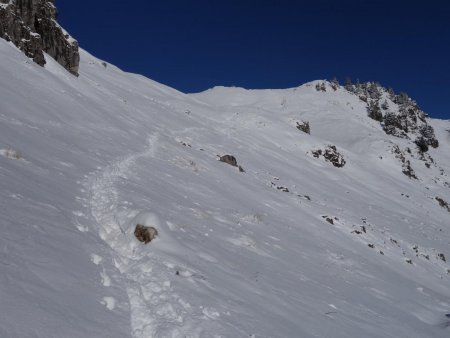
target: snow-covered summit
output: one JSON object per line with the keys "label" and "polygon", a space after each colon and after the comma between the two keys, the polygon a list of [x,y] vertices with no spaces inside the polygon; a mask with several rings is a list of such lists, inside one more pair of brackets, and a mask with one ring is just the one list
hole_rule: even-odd
{"label": "snow-covered summit", "polygon": [[[78,78],[70,75],[50,57],[44,69],[33,63],[12,45],[0,39],[0,202],[3,208],[0,217],[0,336],[5,337],[438,337],[448,337],[450,302],[449,280],[450,200],[449,166],[450,122],[424,118],[440,144],[423,151],[408,129],[407,138],[385,132],[386,121],[369,118],[368,103],[343,86],[320,80],[287,90],[247,90],[239,88],[216,88],[202,93],[187,95],[138,75],[128,74],[82,51]],[[159,236],[146,246],[133,236],[136,224],[156,227]],[[401,107],[386,96],[390,111],[398,116]],[[225,154],[236,160],[236,167],[218,160]]]}

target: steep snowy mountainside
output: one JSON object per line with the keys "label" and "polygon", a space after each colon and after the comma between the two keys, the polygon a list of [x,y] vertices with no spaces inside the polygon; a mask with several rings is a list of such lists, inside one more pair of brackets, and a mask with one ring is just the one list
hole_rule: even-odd
{"label": "steep snowy mountainside", "polygon": [[[450,305],[449,270],[449,212],[435,197],[450,202],[449,169],[449,121],[427,120],[434,130],[440,146],[426,151],[434,160],[422,159],[414,140],[386,134],[380,122],[367,117],[367,104],[346,89],[316,91],[316,81],[293,89],[254,91],[237,88],[216,88],[200,94],[187,95],[137,75],[125,73],[81,50],[80,77],[74,77],[49,57],[45,69],[34,64],[10,44],[0,40],[0,200],[2,206],[0,248],[0,337],[362,337],[448,337]],[[156,226],[159,236],[147,245],[138,242],[133,233],[137,223]],[[218,160],[225,154],[234,156],[245,172]],[[417,180],[402,173],[407,160]],[[297,128],[303,122],[309,122],[310,135]],[[394,150],[397,146],[405,161]]]}

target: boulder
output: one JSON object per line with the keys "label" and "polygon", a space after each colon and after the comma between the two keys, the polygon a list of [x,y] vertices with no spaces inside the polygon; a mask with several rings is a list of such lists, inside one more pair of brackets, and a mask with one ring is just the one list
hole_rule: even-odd
{"label": "boulder", "polygon": [[137,224],[134,233],[135,237],[141,242],[142,242],[146,244],[152,241],[158,234],[158,233],[157,229],[151,226],[146,226],[139,224]]}
{"label": "boulder", "polygon": [[226,163],[235,167],[237,167],[237,161],[235,157],[231,155],[224,155],[220,157],[220,161]]}

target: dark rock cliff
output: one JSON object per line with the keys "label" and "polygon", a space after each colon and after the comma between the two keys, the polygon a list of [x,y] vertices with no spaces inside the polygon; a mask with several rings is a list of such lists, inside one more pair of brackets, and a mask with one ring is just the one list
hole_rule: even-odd
{"label": "dark rock cliff", "polygon": [[0,0],[0,37],[12,42],[28,56],[41,66],[45,66],[45,60],[43,52],[45,52],[52,57],[65,68],[74,75],[78,75],[79,57],[79,49],[77,41],[71,38],[56,21],[57,14],[57,10],[54,4],[54,0]]}

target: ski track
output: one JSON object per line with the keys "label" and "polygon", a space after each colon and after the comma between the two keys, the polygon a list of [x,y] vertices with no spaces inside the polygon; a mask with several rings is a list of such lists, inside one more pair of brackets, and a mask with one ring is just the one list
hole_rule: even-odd
{"label": "ski track", "polygon": [[[137,153],[115,161],[110,165],[89,177],[86,182],[86,190],[90,192],[88,202],[100,236],[113,250],[113,261],[118,271],[112,280],[122,280],[126,285],[129,301],[132,332],[133,337],[139,338],[162,337],[199,337],[198,325],[191,325],[194,318],[187,320],[193,309],[189,303],[181,298],[172,290],[170,278],[174,273],[172,264],[168,264],[164,258],[153,252],[139,253],[135,250],[136,242],[130,240],[127,233],[121,226],[117,217],[117,212],[119,201],[119,193],[117,187],[119,180],[127,178],[132,166],[139,158],[155,156],[159,138],[158,133],[150,137],[148,146],[143,152]],[[113,310],[115,301],[112,297],[104,297],[108,309]],[[106,288],[110,283],[103,283]],[[194,335],[186,335],[189,331]],[[104,270],[101,274],[105,274]]]}

